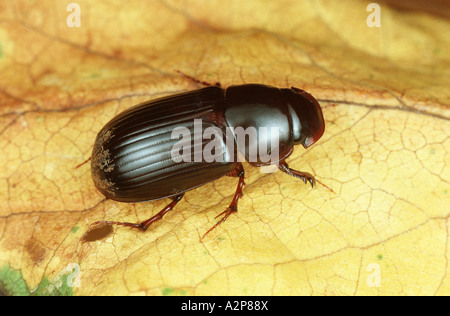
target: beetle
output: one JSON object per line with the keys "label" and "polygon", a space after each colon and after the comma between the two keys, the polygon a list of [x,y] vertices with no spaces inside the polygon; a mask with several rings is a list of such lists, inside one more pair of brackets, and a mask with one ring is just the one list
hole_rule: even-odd
{"label": "beetle", "polygon": [[[252,166],[277,165],[278,169],[289,175],[299,178],[313,187],[317,180],[311,174],[290,168],[285,160],[292,154],[295,145],[301,144],[306,149],[318,141],[324,133],[325,125],[321,107],[316,99],[306,91],[293,87],[289,89],[260,84],[246,84],[230,86],[225,89],[218,83],[213,85],[186,75],[184,76],[206,86],[200,89],[160,98],[139,104],[124,111],[112,119],[101,129],[96,138],[91,157],[91,170],[94,183],[97,188],[105,197],[117,201],[131,203],[171,198],[172,202],[155,215],[141,223],[106,221],[95,222],[93,225],[105,224],[126,226],[146,231],[150,225],[159,220],[177,204],[186,192],[225,176],[238,177],[238,184],[234,196],[228,208],[216,217],[223,217],[204,234],[202,238],[227,219],[230,215],[238,210],[238,201],[242,196],[245,172],[242,163],[242,155]],[[212,147],[205,135],[208,128],[215,130],[213,157],[217,159],[196,159],[208,146]],[[236,130],[245,131],[254,128],[256,138],[238,142],[238,136]],[[180,138],[172,137],[175,130],[187,131],[189,138],[180,145]],[[183,154],[177,157],[173,156],[175,147],[183,149]],[[262,155],[277,152],[275,159],[268,160]],[[267,148],[265,152],[257,151],[263,147]],[[276,144],[271,143],[273,139],[277,140]],[[200,122],[201,126],[195,126]]]}

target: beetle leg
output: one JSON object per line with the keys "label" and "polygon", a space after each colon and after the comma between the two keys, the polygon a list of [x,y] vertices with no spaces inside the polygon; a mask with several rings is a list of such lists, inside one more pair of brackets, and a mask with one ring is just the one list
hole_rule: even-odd
{"label": "beetle leg", "polygon": [[161,220],[164,215],[175,207],[175,206],[182,198],[184,194],[185,193],[182,194],[174,197],[172,202],[168,205],[162,210],[147,220],[141,223],[120,222],[110,221],[99,221],[92,224],[91,226],[100,224],[119,225],[134,228],[136,228],[144,232],[147,230],[150,225],[159,220]]}
{"label": "beetle leg", "polygon": [[207,86],[214,86],[221,87],[221,84],[218,82],[217,82],[214,84],[208,83],[210,82],[202,81],[194,77],[188,75],[178,70],[175,70],[177,73],[196,83]]}
{"label": "beetle leg", "polygon": [[312,187],[314,187],[316,181],[313,175],[310,174],[310,173],[299,171],[289,168],[288,164],[284,161],[283,161],[278,164],[278,168],[282,171],[287,174],[301,179],[306,185],[307,181],[311,184]]}
{"label": "beetle leg", "polygon": [[234,197],[231,203],[227,209],[215,217],[215,218],[219,217],[223,215],[223,217],[212,227],[202,236],[202,239],[209,233],[226,220],[232,213],[237,212],[238,200],[243,196],[242,189],[245,184],[244,179],[245,173],[242,164],[239,162],[235,169],[226,175],[234,177],[239,177],[239,180]]}
{"label": "beetle leg", "polygon": [[310,183],[313,188],[316,182],[320,184],[332,192],[335,193],[332,189],[318,180],[312,175],[309,173],[296,170],[289,168],[288,164],[284,161],[278,163],[278,168],[285,173],[294,177],[299,178],[304,181],[305,185],[308,181]]}

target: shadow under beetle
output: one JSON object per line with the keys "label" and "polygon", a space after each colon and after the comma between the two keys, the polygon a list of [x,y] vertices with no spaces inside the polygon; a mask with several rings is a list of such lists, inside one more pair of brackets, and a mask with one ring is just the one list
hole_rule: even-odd
{"label": "shadow under beetle", "polygon": [[[138,202],[172,198],[173,201],[158,213],[144,222],[138,223],[99,221],[92,225],[113,224],[131,227],[146,231],[151,224],[159,220],[181,200],[185,192],[215,180],[223,176],[238,177],[238,183],[234,197],[228,208],[217,216],[223,217],[204,234],[202,238],[227,219],[237,208],[244,184],[244,170],[236,152],[240,152],[251,165],[256,166],[276,164],[281,171],[310,183],[313,187],[316,181],[312,174],[291,169],[285,161],[293,151],[294,145],[301,144],[306,148],[310,147],[323,135],[325,124],[321,108],[317,100],[307,92],[297,88],[283,89],[261,84],[246,84],[233,86],[223,89],[219,83],[212,85],[184,74],[187,78],[207,86],[197,90],[173,95],[142,103],[126,110],[109,121],[97,135],[91,158],[91,169],[93,181],[100,192],[110,199],[122,202]],[[191,159],[197,150],[204,150],[210,139],[202,139],[203,131],[209,127],[214,127],[222,132],[222,137],[218,137],[215,144],[219,146],[219,158],[210,162],[189,160],[174,161],[172,150],[178,140],[171,137],[173,130],[180,127],[189,130],[193,136],[191,143],[185,144],[191,151]],[[227,146],[227,131],[233,131],[238,127],[246,128],[255,127],[258,144],[265,143],[268,152],[277,149],[278,158],[265,163],[257,152],[256,159],[249,159],[250,150],[255,144],[238,145],[234,137],[233,146]],[[271,128],[265,133],[258,132],[260,127],[272,127],[277,126],[278,135],[271,135]],[[202,120],[202,132],[196,134],[194,124],[195,120]],[[270,140],[275,136],[278,140],[276,149]]]}

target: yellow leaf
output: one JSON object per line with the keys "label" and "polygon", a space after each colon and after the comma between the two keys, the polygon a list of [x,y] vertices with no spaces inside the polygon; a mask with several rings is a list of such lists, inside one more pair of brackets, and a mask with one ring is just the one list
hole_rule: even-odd
{"label": "yellow leaf", "polygon": [[[2,167],[0,171],[0,293],[48,295],[58,294],[93,295],[105,294],[188,295],[450,295],[449,263],[450,147],[450,96],[449,23],[445,9],[434,9],[443,3],[436,1],[426,9],[413,2],[409,8],[390,6],[391,1],[380,3],[380,27],[368,27],[368,1],[148,1],[106,2],[79,0],[79,8],[67,8],[65,1],[24,1],[0,8],[0,92]],[[287,161],[291,167],[312,173],[337,193],[332,193],[320,185],[313,189],[299,180],[278,172],[269,175],[245,163],[246,183],[238,212],[201,241],[201,237],[216,221],[215,216],[227,208],[233,196],[238,179],[226,177],[186,193],[177,207],[144,233],[118,226],[103,239],[92,242],[81,241],[90,224],[98,220],[143,221],[159,211],[169,200],[129,204],[105,200],[92,183],[89,165],[74,168],[90,156],[95,137],[104,124],[124,109],[143,101],[200,87],[175,72],[175,68],[208,82],[220,82],[224,86],[254,82],[283,87],[297,86],[315,96],[325,108],[326,131],[320,141],[306,151],[299,145]]]}

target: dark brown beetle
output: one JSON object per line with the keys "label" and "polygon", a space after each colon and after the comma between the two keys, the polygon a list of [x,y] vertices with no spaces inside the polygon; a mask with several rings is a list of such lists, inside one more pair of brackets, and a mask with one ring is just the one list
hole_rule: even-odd
{"label": "dark brown beetle", "polygon": [[[317,100],[308,93],[295,87],[284,89],[258,84],[248,84],[233,86],[223,89],[219,84],[215,86],[200,82],[208,86],[201,89],[152,100],[135,106],[119,114],[103,127],[96,139],[92,153],[91,166],[93,180],[99,191],[108,198],[123,202],[138,202],[172,198],[172,202],[151,218],[141,223],[102,221],[93,224],[115,224],[137,228],[145,232],[153,222],[159,220],[181,200],[185,192],[215,180],[225,175],[240,178],[235,195],[229,207],[218,216],[224,215],[203,237],[237,211],[237,206],[244,184],[244,170],[239,158],[238,151],[254,166],[276,164],[281,171],[299,178],[313,186],[316,180],[311,174],[291,169],[285,161],[293,151],[294,145],[301,144],[306,148],[314,144],[323,134],[325,125],[321,108]],[[236,130],[245,131],[253,128],[255,138],[251,139],[249,133],[244,134],[244,142]],[[205,159],[202,155],[208,148],[214,159]],[[274,152],[278,155],[268,160],[267,155]],[[184,132],[173,138],[176,130]],[[207,129],[215,131],[205,137]],[[180,142],[180,136],[191,137]],[[210,145],[214,133],[214,146]],[[265,147],[264,155],[259,151]],[[245,137],[250,138],[246,143]],[[188,76],[192,80],[199,81]]]}

